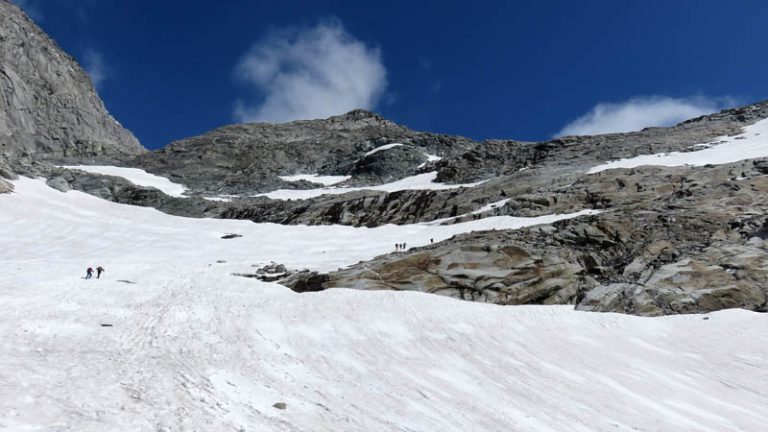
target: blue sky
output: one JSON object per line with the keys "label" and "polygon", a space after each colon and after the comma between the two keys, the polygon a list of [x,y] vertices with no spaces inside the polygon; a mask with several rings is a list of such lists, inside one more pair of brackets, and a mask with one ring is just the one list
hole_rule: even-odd
{"label": "blue sky", "polygon": [[666,124],[729,106],[768,99],[768,2],[747,0],[734,2],[700,0],[652,1],[397,1],[377,2],[343,1],[61,0],[17,0],[59,44],[90,71],[109,110],[150,149],[227,124],[247,120],[278,121],[304,117],[319,117],[361,106],[415,129],[469,136],[476,139],[495,138],[542,140],[564,133],[596,133]]}

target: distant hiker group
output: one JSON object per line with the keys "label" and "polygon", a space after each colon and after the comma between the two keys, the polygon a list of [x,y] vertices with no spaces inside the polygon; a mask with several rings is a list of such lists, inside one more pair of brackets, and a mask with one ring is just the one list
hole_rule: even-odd
{"label": "distant hiker group", "polygon": [[[85,279],[90,279],[93,277],[93,273],[94,271],[92,267],[88,267],[86,273],[86,275]],[[99,266],[96,269],[97,275],[97,279],[99,279],[101,274],[106,271],[103,267]]]}
{"label": "distant hiker group", "polygon": [[[396,243],[395,246],[395,250],[398,251],[405,251],[407,247],[407,245],[404,241],[403,243]],[[434,238],[430,238],[430,244],[434,244]]]}

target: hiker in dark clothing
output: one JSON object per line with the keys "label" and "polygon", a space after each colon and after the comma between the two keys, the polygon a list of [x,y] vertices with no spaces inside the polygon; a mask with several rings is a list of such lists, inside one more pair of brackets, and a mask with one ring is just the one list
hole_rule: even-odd
{"label": "hiker in dark clothing", "polygon": [[98,266],[96,270],[97,272],[97,279],[99,279],[101,274],[106,270],[103,267],[99,266]]}
{"label": "hiker in dark clothing", "polygon": [[93,274],[93,269],[90,267],[88,267],[85,279],[89,279],[92,278]]}

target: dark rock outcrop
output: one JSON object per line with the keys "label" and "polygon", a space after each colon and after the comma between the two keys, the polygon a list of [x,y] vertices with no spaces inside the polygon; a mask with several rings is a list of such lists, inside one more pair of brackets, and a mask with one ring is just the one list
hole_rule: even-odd
{"label": "dark rock outcrop", "polygon": [[[536,304],[570,303],[582,310],[619,312],[646,315],[704,312],[733,307],[765,312],[768,292],[768,234],[768,177],[761,175],[758,161],[703,168],[670,168],[646,167],[629,170],[614,170],[584,177],[575,184],[526,198],[524,207],[518,207],[514,199],[494,212],[551,213],[574,204],[602,203],[606,209],[602,214],[513,231],[498,231],[464,234],[447,241],[402,253],[394,253],[327,274],[297,274],[282,283],[298,291],[343,287],[363,289],[417,290],[470,300],[507,304]],[[735,170],[747,175],[745,180],[733,178]]]}

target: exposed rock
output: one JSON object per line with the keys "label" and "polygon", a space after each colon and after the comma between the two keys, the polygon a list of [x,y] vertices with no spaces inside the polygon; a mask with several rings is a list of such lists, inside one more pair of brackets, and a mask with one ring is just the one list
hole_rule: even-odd
{"label": "exposed rock", "polygon": [[414,174],[417,171],[418,167],[427,161],[427,157],[422,149],[409,145],[403,145],[366,155],[356,162],[350,173],[355,180],[352,184],[375,184],[391,182]]}
{"label": "exposed rock", "polygon": [[5,155],[0,154],[0,179],[16,180],[17,176],[12,169],[10,163]]}
{"label": "exposed rock", "polygon": [[47,180],[47,185],[53,188],[62,192],[66,192],[72,189],[69,182],[65,178],[61,177],[54,177]]}
{"label": "exposed rock", "polygon": [[[595,284],[586,274],[583,268],[573,263],[575,259],[554,254],[531,255],[529,251],[517,246],[505,246],[501,247],[477,244],[432,251],[426,251],[410,254],[401,259],[368,262],[334,274],[322,283],[323,288],[334,286],[368,289],[414,290],[457,297],[461,299],[506,304],[557,304],[573,302],[579,292]],[[311,286],[313,281],[303,280],[304,286]]]}
{"label": "exposed rock", "polygon": [[107,154],[136,154],[145,151],[133,135],[110,116],[94,89],[90,79],[86,72],[16,6],[6,1],[0,1],[0,154],[19,155],[31,153],[48,154],[55,156],[89,156]]}
{"label": "exposed rock", "polygon": [[254,273],[233,273],[234,276],[237,276],[251,278],[255,278],[267,282],[272,282],[282,280],[293,275],[293,272],[289,271],[285,266],[281,264],[271,263],[260,268]]}
{"label": "exposed rock", "polygon": [[328,274],[305,270],[305,271],[295,273],[280,282],[297,292],[314,292],[321,291],[329,287],[324,285],[330,278]]}
{"label": "exposed rock", "polygon": [[559,172],[571,173],[584,170],[607,160],[626,158],[640,155],[678,151],[692,151],[691,145],[710,142],[722,136],[736,134],[745,126],[768,117],[768,102],[762,102],[690,120],[670,128],[649,128],[636,132],[588,136],[569,136],[538,143],[493,140],[474,144],[468,151],[457,155],[449,155],[437,163],[439,181],[449,183],[466,183],[495,176],[512,174],[522,169],[533,166],[549,169],[551,179]]}
{"label": "exposed rock", "polygon": [[[331,175],[344,175],[353,173],[358,163],[363,163],[358,168],[361,179],[369,181],[374,178],[394,178],[413,174],[415,170],[416,149],[401,157],[403,165],[382,162],[368,165],[363,161],[367,152],[388,143],[403,143],[431,154],[444,155],[463,151],[471,146],[472,141],[465,138],[416,132],[395,124],[374,113],[362,110],[356,110],[346,114],[321,120],[296,121],[283,124],[256,123],[226,126],[199,136],[177,141],[158,151],[142,155],[128,163],[165,176],[200,191],[222,194],[265,192],[281,188],[307,188],[313,186],[307,183],[281,181],[278,177],[301,173]],[[388,159],[387,152],[376,152],[370,160]],[[382,173],[385,166],[396,169],[397,175]]]}
{"label": "exposed rock", "polygon": [[5,193],[9,192],[13,190],[13,185],[5,180],[1,178],[0,179],[0,193]]}
{"label": "exposed rock", "polygon": [[[650,315],[705,312],[733,307],[765,312],[768,281],[768,163],[764,158],[719,166],[691,167],[645,167],[611,170],[587,176],[588,168],[608,160],[669,151],[697,151],[691,146],[740,132],[743,127],[768,117],[768,101],[694,119],[669,128],[649,128],[638,132],[561,138],[537,143],[502,140],[475,141],[464,138],[413,131],[362,109],[326,119],[276,124],[231,125],[175,142],[158,151],[145,153],[134,137],[109,116],[85,72],[15,6],[0,0],[0,193],[9,191],[17,175],[46,178],[49,186],[64,192],[74,189],[115,202],[153,207],[174,215],[241,219],[288,224],[338,224],[365,226],[427,222],[449,224],[493,216],[536,216],[590,209],[605,210],[598,215],[523,229],[463,234],[443,242],[380,257],[330,273],[290,270],[276,262],[237,276],[280,282],[301,293],[335,287],[424,291],[468,300],[507,304],[577,304],[579,309]],[[279,177],[298,174],[351,175],[343,186],[379,184],[434,170],[440,182],[457,184],[484,181],[479,186],[448,190],[360,191],[293,201],[275,200],[252,195],[282,188],[319,188],[309,181],[288,182]],[[110,163],[143,168],[191,188],[189,198],[171,197],[156,189],[136,186],[125,179],[54,167],[53,162]],[[231,202],[207,201],[203,195],[237,194]]]}
{"label": "exposed rock", "polygon": [[[611,210],[598,215],[515,231],[498,231],[460,235],[448,241],[412,250],[406,254],[392,254],[327,274],[301,273],[282,282],[298,291],[343,287],[366,289],[416,290],[443,294],[463,299],[508,304],[535,303],[577,303],[582,310],[609,311],[646,315],[704,312],[733,307],[765,312],[768,262],[762,238],[768,236],[768,176],[754,176],[746,187],[734,187],[741,181],[729,180],[730,171],[745,169],[750,176],[750,168],[740,163],[705,168],[664,168],[652,167],[613,171],[585,177],[567,188],[525,199],[527,212],[538,212],[540,206],[551,212],[580,201],[583,206],[599,195]],[[495,211],[517,212],[522,209],[508,204]]]}

